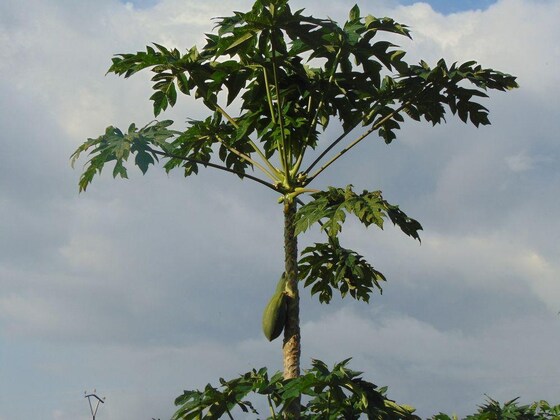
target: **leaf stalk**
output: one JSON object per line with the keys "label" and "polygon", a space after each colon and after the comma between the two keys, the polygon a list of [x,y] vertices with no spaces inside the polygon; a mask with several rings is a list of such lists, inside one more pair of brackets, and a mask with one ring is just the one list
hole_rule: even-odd
{"label": "leaf stalk", "polygon": [[173,154],[171,153],[159,151],[148,147],[146,150],[156,155],[171,158],[188,161],[221,170],[227,172],[233,173],[237,175],[242,177],[247,178],[261,184],[276,192],[280,191],[277,186],[274,185],[255,176],[248,174],[242,172],[209,162],[206,162],[199,159],[191,158]]}

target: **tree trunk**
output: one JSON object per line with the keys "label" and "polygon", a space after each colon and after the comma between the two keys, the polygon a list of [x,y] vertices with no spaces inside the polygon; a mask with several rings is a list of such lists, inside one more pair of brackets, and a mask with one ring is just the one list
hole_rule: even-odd
{"label": "tree trunk", "polygon": [[[297,243],[297,238],[295,234],[295,218],[297,207],[295,200],[287,200],[284,204],[284,219],[285,223],[284,236],[285,258],[285,271],[287,279],[286,291],[289,297],[288,302],[286,319],[284,331],[283,351],[284,373],[284,379],[294,378],[300,376],[300,365],[301,343],[299,315],[298,270],[297,263],[298,258]],[[299,398],[286,409],[286,417],[296,419],[300,418],[300,400]]]}

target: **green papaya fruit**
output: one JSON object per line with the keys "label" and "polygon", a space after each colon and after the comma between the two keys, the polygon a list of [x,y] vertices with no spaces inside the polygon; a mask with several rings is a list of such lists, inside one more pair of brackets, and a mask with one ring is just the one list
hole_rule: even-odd
{"label": "green papaya fruit", "polygon": [[278,337],[282,333],[285,323],[288,296],[286,294],[285,289],[286,281],[284,273],[279,281],[275,292],[269,301],[263,313],[262,324],[263,332],[266,338],[271,341]]}

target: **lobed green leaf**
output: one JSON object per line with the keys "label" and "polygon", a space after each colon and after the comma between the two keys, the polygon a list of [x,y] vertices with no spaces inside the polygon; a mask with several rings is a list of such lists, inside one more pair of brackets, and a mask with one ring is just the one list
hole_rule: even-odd
{"label": "lobed green leaf", "polygon": [[383,274],[373,268],[362,256],[351,250],[342,248],[336,238],[331,238],[328,243],[318,243],[304,249],[301,258],[298,263],[298,273],[300,281],[304,282],[305,287],[311,286],[311,295],[318,294],[320,303],[329,303],[333,296],[333,290],[338,290],[343,298],[348,294],[355,299],[369,302],[370,296],[376,288],[382,293],[381,282],[386,280]]}
{"label": "lobed green leaf", "polygon": [[370,192],[365,190],[360,194],[356,194],[350,185],[345,189],[329,187],[327,191],[323,191],[311,194],[312,201],[304,205],[298,210],[295,221],[295,234],[303,233],[316,223],[321,223],[321,230],[325,231],[329,237],[336,237],[342,229],[342,226],[346,219],[346,214],[354,214],[366,227],[374,224],[383,229],[385,218],[388,218],[407,235],[419,240],[418,231],[422,229],[420,223],[409,217],[396,206],[388,203],[382,196],[380,191]]}
{"label": "lobed green leaf", "polygon": [[301,408],[301,419],[357,419],[364,415],[371,419],[388,420],[419,420],[413,413],[414,409],[408,406],[399,405],[385,396],[386,388],[380,388],[361,377],[362,373],[347,368],[350,358],[334,365],[331,369],[321,360],[312,360],[312,367],[299,377],[285,380],[280,372],[269,377],[266,367],[246,373],[232,380],[221,379],[219,388],[207,385],[203,391],[186,390],[174,401],[179,408],[172,418],[174,420],[197,419],[214,419],[227,414],[232,417],[231,410],[237,406],[244,412],[251,412],[261,418],[250,402],[244,399],[250,392],[267,397],[273,416],[268,418],[282,418],[285,408],[297,397],[304,395],[305,404]]}
{"label": "lobed green leaf", "polygon": [[88,152],[91,157],[86,163],[84,171],[80,177],[79,186],[80,191],[85,191],[95,176],[101,173],[106,163],[116,161],[113,170],[113,177],[128,178],[125,163],[131,155],[135,155],[135,163],[144,174],[147,170],[150,164],[154,164],[158,158],[151,146],[162,147],[169,138],[173,137],[176,133],[166,128],[173,123],[169,120],[152,123],[138,130],[134,124],[131,124],[126,134],[116,127],[111,126],[107,128],[104,134],[94,139],[90,139],[78,148],[71,156],[72,166],[78,160],[82,153]]}

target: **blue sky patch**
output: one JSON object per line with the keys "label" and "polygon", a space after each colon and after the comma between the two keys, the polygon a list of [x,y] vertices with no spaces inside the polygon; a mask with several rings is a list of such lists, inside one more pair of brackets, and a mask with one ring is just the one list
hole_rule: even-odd
{"label": "blue sky patch", "polygon": [[[446,14],[454,13],[468,10],[485,9],[496,2],[496,0],[463,0],[459,1],[455,0],[450,1],[448,0],[424,0],[424,2],[429,3],[433,9],[441,13]],[[135,7],[140,9],[152,7],[161,0],[120,0],[124,3],[132,3]],[[405,5],[410,5],[419,2],[419,0],[402,0],[401,3]]]}

